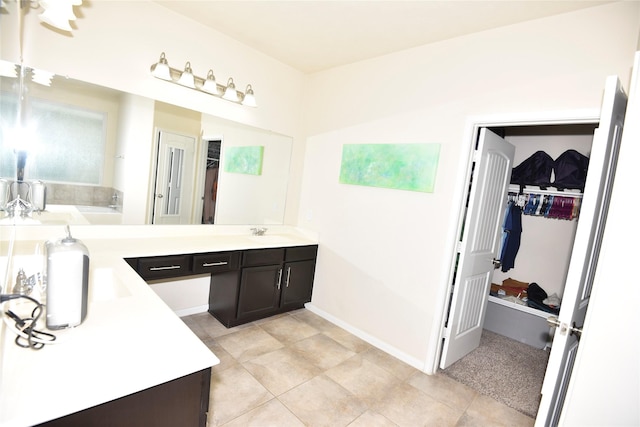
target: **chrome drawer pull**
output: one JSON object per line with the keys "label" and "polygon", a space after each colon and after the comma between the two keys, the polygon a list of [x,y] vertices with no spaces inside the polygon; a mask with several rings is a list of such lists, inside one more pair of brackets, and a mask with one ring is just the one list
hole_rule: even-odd
{"label": "chrome drawer pull", "polygon": [[291,271],[291,267],[288,267],[287,269],[286,286],[288,289],[289,285]]}
{"label": "chrome drawer pull", "polygon": [[150,271],[154,271],[169,270],[179,269],[182,267],[179,265],[171,265],[173,266],[154,267],[150,267],[149,269]]}
{"label": "chrome drawer pull", "polygon": [[225,261],[220,261],[222,262],[203,263],[202,266],[202,267],[206,267],[219,266],[226,265],[229,263]]}

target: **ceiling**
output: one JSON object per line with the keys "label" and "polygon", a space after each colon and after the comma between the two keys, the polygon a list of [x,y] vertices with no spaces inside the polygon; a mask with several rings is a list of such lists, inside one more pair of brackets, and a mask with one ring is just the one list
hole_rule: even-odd
{"label": "ceiling", "polygon": [[500,0],[496,1],[470,0],[375,1],[371,0],[344,1],[338,0],[310,1],[273,1],[269,0],[255,1],[236,0],[230,1],[206,0],[156,0],[155,2],[175,12],[208,26],[305,73],[310,73],[454,37],[603,4],[611,1],[571,0]]}

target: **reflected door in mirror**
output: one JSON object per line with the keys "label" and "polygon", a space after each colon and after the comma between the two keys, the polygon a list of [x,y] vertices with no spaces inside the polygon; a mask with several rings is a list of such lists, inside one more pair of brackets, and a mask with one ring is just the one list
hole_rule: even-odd
{"label": "reflected door in mirror", "polygon": [[194,157],[195,137],[181,135],[168,132],[160,131],[158,137],[158,159],[156,168],[153,224],[190,224],[192,214],[191,209],[193,197],[194,165]]}

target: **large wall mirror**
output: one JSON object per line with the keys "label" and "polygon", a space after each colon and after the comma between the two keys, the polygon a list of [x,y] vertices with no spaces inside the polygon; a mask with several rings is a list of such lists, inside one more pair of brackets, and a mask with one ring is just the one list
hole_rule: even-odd
{"label": "large wall mirror", "polygon": [[[16,76],[5,70],[0,80],[0,223],[83,224],[283,224],[292,144],[291,137],[243,125],[198,112],[75,80],[54,76],[49,86],[34,82],[35,70],[15,66]],[[17,115],[22,117],[22,130],[15,134]],[[29,209],[16,208],[16,203],[29,202]]]}

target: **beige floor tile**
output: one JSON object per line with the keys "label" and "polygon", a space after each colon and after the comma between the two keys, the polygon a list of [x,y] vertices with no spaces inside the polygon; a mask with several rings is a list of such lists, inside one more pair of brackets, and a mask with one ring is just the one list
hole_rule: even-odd
{"label": "beige floor tile", "polygon": [[203,327],[202,327],[197,319],[190,316],[182,318],[184,322],[195,335],[202,340],[210,338],[210,336]]}
{"label": "beige floor tile", "polygon": [[319,331],[305,322],[301,321],[290,315],[285,315],[269,321],[257,324],[265,331],[284,344],[293,343],[317,334],[319,333]]}
{"label": "beige floor tile", "polygon": [[221,363],[213,368],[208,426],[307,426],[355,427],[396,426],[472,426],[482,427],[491,426],[528,427],[534,425],[534,420],[442,374],[427,375],[363,341],[306,309],[302,309],[228,329],[207,313],[183,317],[183,321],[220,359]]}
{"label": "beige floor tile", "polygon": [[417,389],[405,383],[402,383],[391,391],[386,399],[379,402],[375,410],[400,426],[408,426],[412,427],[425,426],[437,426],[442,427],[451,426],[455,426],[464,411],[454,409],[436,400]]}
{"label": "beige floor tile", "polygon": [[320,369],[288,348],[284,348],[263,355],[243,363],[244,367],[262,384],[273,394],[277,396],[305,382],[322,373]]}
{"label": "beige floor tile", "polygon": [[526,427],[534,425],[534,419],[527,416],[485,395],[478,394],[472,402],[465,414],[460,420],[457,426],[474,426],[483,427],[488,425],[498,427]]}
{"label": "beige floor tile", "polygon": [[210,336],[214,338],[233,333],[246,328],[252,326],[250,323],[230,328],[227,328],[214,317],[208,313],[204,313],[204,315],[198,315],[198,323],[201,328]]}
{"label": "beige floor tile", "polygon": [[223,426],[226,427],[241,426],[244,427],[304,427],[304,424],[296,417],[277,399],[271,399],[271,400],[231,421]]}
{"label": "beige floor tile", "polygon": [[372,346],[370,349],[362,353],[363,357],[395,375],[397,377],[402,380],[406,380],[412,375],[419,371],[411,366],[388,354]]}
{"label": "beige floor tile", "polygon": [[212,372],[209,412],[208,421],[210,426],[219,426],[247,412],[272,399],[273,395],[239,364],[226,370]]}
{"label": "beige floor tile", "polygon": [[285,406],[307,425],[319,427],[324,426],[332,427],[345,426],[349,424],[367,410],[367,406],[345,389],[326,376],[321,375],[281,395],[279,399]]}
{"label": "beige floor tile", "polygon": [[290,312],[286,312],[284,313],[280,313],[261,319],[256,320],[252,322],[252,324],[257,325],[262,325],[263,323],[267,323],[282,317],[290,316]]}
{"label": "beige floor tile", "polygon": [[363,352],[371,348],[372,346],[363,340],[357,337],[341,328],[335,326],[332,328],[327,328],[323,333],[334,340],[350,350],[359,353]]}
{"label": "beige floor tile", "polygon": [[303,321],[320,331],[323,331],[337,327],[332,323],[310,311],[305,309],[295,311],[290,314],[298,319]]}
{"label": "beige floor tile", "polygon": [[450,406],[455,409],[466,410],[476,396],[477,392],[469,387],[458,382],[444,375],[440,374],[428,375],[421,372],[417,372],[408,379],[407,383],[415,387],[430,396]]}
{"label": "beige floor tile", "polygon": [[374,407],[377,401],[383,398],[395,387],[400,383],[399,379],[389,372],[379,367],[373,363],[363,358],[359,355],[355,355],[337,366],[326,371],[325,375],[332,379],[343,387],[348,390],[370,407]]}
{"label": "beige floor tile", "polygon": [[221,371],[238,364],[237,360],[222,347],[218,343],[216,339],[208,337],[202,340],[205,345],[216,355],[221,362],[217,365],[213,366],[213,370]]}
{"label": "beige floor tile", "polygon": [[354,421],[347,426],[350,427],[393,427],[397,426],[397,425],[382,415],[371,411],[367,411],[364,413]]}
{"label": "beige floor tile", "polygon": [[270,352],[284,347],[282,343],[277,340],[258,326],[252,325],[251,326],[226,335],[221,336],[217,338],[218,344],[228,352],[239,362],[243,362]]}
{"label": "beige floor tile", "polygon": [[334,367],[356,354],[353,351],[349,350],[323,334],[317,334],[293,344],[289,347],[299,355],[309,361],[320,369],[325,370]]}

